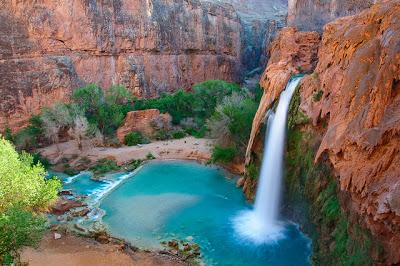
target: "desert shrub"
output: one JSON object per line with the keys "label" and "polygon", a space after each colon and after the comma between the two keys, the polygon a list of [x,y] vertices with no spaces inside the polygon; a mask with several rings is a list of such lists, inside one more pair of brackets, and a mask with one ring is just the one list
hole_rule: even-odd
{"label": "desert shrub", "polygon": [[177,131],[172,132],[172,137],[175,139],[180,139],[185,137],[186,135],[185,131],[181,130],[177,130]]}
{"label": "desert shrub", "polygon": [[212,157],[211,161],[214,163],[228,163],[232,161],[236,155],[237,150],[233,147],[229,147],[225,148],[219,146],[215,146],[212,153]]}
{"label": "desert shrub", "polygon": [[167,131],[163,129],[160,129],[156,131],[154,135],[154,138],[158,140],[165,140],[170,139],[171,135],[170,137],[169,131],[168,133]]}
{"label": "desert shrub", "polygon": [[155,156],[151,153],[150,152],[146,155],[146,159],[148,160],[152,160],[155,159]]}
{"label": "desert shrub", "polygon": [[[93,84],[89,84],[74,91],[72,96],[72,100],[70,104],[58,103],[49,108],[43,108],[40,115],[41,124],[39,128],[45,136],[53,142],[58,143],[60,130],[67,130],[70,136],[77,140],[79,148],[82,149],[82,140],[87,137],[94,139],[94,144],[102,144],[104,140],[104,135],[111,137],[114,135],[115,131],[122,123],[127,112],[133,110],[131,93],[121,86],[112,86],[104,93],[101,88]],[[24,140],[26,133],[24,132]]]}
{"label": "desert shrub", "polygon": [[142,144],[144,142],[144,138],[142,134],[140,132],[134,131],[135,132],[131,132],[126,135],[125,134],[124,140],[125,144],[129,146],[134,146],[138,144]]}

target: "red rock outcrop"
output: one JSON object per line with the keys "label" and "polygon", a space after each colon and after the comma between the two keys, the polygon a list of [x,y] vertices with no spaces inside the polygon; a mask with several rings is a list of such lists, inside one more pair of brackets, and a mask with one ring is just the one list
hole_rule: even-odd
{"label": "red rock outcrop", "polygon": [[146,110],[132,111],[128,113],[126,117],[122,126],[118,129],[116,134],[120,142],[124,144],[124,139],[125,135],[131,132],[135,131],[140,132],[150,137],[154,134],[157,128],[166,130],[170,129],[171,125],[172,117],[168,114],[161,114],[158,109],[148,109]]}
{"label": "red rock outcrop", "polygon": [[327,1],[321,0],[288,0],[288,18],[287,20],[288,26],[296,27],[300,30],[307,31],[322,31],[325,24],[340,17],[356,14],[374,4],[378,0],[331,0]]}
{"label": "red rock outcrop", "polygon": [[[324,152],[328,154],[339,180],[341,190],[349,193],[351,200],[348,208],[360,215],[375,237],[381,240],[388,251],[388,263],[400,263],[400,116],[400,1],[385,1],[355,16],[338,19],[326,26],[319,52],[319,61],[314,74],[305,78],[301,90],[302,103],[301,107],[313,120],[314,125],[320,120],[327,120],[327,129],[318,151],[317,158]],[[312,99],[315,93],[322,95],[320,100]]]}
{"label": "red rock outcrop", "polygon": [[[235,7],[227,3],[198,0],[139,0],[135,1],[119,0],[106,1],[90,0],[66,1],[25,1],[0,1],[0,131],[9,126],[15,131],[25,126],[30,116],[38,113],[39,109],[54,102],[67,100],[73,90],[87,83],[95,83],[106,89],[113,84],[122,84],[138,97],[153,97],[162,92],[175,90],[179,88],[189,89],[192,84],[209,79],[221,79],[229,81],[239,81],[244,68],[259,67],[262,52],[261,45],[266,37],[267,25],[271,24],[271,35],[275,32],[277,23],[272,23],[274,19],[284,20],[284,4],[278,5],[279,9],[264,15],[263,10],[271,6],[274,1],[265,1],[264,5],[246,9],[241,1],[234,2]],[[239,8],[244,16],[240,17],[235,9],[239,4],[244,6]],[[254,12],[258,16],[251,17],[249,12]],[[248,55],[256,56],[250,60]]]}
{"label": "red rock outcrop", "polygon": [[258,110],[253,121],[252,130],[246,154],[246,165],[250,160],[252,151],[263,149],[263,144],[257,138],[267,110],[284,89],[292,74],[312,72],[317,62],[317,55],[320,39],[320,35],[316,32],[299,32],[294,28],[284,28],[273,42],[270,49],[270,58],[268,65],[261,78],[260,84],[264,91]]}

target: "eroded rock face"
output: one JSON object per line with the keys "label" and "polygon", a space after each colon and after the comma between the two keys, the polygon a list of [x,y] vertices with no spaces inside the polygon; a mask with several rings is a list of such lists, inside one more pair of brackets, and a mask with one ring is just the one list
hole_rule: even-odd
{"label": "eroded rock face", "polygon": [[317,55],[320,39],[320,35],[316,32],[299,32],[293,28],[284,28],[273,42],[270,51],[270,58],[268,65],[261,78],[260,84],[264,91],[259,108],[255,116],[246,155],[246,164],[248,164],[251,158],[251,153],[255,151],[261,151],[263,147],[261,140],[258,136],[267,110],[284,89],[292,74],[312,72],[317,62]]}
{"label": "eroded rock face", "polygon": [[378,0],[327,0],[288,0],[288,26],[292,26],[304,31],[322,31],[324,25],[329,22],[337,18],[356,14],[374,4]]}
{"label": "eroded rock face", "polygon": [[[31,114],[37,114],[40,108],[58,101],[66,101],[73,90],[87,83],[95,83],[106,89],[113,84],[123,84],[137,97],[151,97],[180,88],[189,89],[192,84],[209,79],[222,79],[228,81],[239,81],[244,73],[260,65],[264,42],[269,40],[266,31],[272,36],[280,24],[273,20],[284,21],[285,5],[280,3],[274,13],[262,15],[264,9],[270,6],[273,1],[265,1],[269,5],[248,8],[240,1],[231,1],[179,0],[143,0],[131,1],[123,0],[101,1],[94,0],[62,1],[43,0],[45,1],[0,1],[0,131],[9,126],[15,131],[26,125]],[[253,17],[245,16],[256,9],[260,16]],[[238,5],[241,11],[240,16],[235,9]],[[255,56],[251,61],[248,55]]]}
{"label": "eroded rock face", "polygon": [[[374,235],[383,242],[388,254],[388,263],[400,263],[400,255],[400,127],[400,1],[388,1],[376,5],[358,15],[339,19],[326,25],[319,53],[319,62],[314,74],[305,78],[301,90],[302,103],[301,107],[312,119],[315,125],[321,120],[327,120],[327,128],[317,155],[317,159],[323,152],[327,153],[338,176],[341,190],[350,194],[351,202],[347,207],[361,216],[364,222]],[[319,100],[312,96],[317,93],[321,95]]]}
{"label": "eroded rock face", "polygon": [[161,114],[158,109],[149,109],[145,110],[134,111],[128,112],[123,124],[117,131],[117,136],[120,142],[124,144],[124,137],[129,133],[134,131],[143,133],[149,137],[153,136],[156,130],[157,129],[170,130],[171,126],[172,117],[168,114]]}
{"label": "eroded rock face", "polygon": [[[400,263],[400,135],[400,1],[387,1],[376,4],[357,15],[338,19],[326,25],[318,53],[318,63],[313,74],[304,77],[300,90],[301,109],[312,121],[316,129],[324,135],[318,151],[316,161],[323,153],[327,154],[339,183],[342,197],[346,202],[342,205],[352,216],[356,216],[360,224],[365,225],[382,244],[385,250],[384,265]],[[261,105],[254,121],[252,133],[247,155],[247,159],[258,150],[262,143],[257,142],[261,123],[266,109],[278,98],[288,79],[291,71],[296,68],[295,60],[287,60],[287,54],[286,49],[291,45],[277,45],[285,39],[281,32],[271,51],[271,60],[261,81],[265,91]],[[247,178],[244,188],[247,194],[255,185],[254,179]],[[303,58],[314,58],[314,49],[304,50],[308,55]],[[298,32],[286,30],[286,34],[291,35],[287,40],[294,39]]]}

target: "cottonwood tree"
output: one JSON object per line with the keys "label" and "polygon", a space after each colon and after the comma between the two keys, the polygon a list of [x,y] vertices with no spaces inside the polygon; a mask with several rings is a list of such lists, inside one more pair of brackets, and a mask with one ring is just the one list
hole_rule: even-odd
{"label": "cottonwood tree", "polygon": [[89,127],[88,121],[87,121],[86,117],[82,116],[78,116],[74,118],[73,126],[68,130],[68,134],[77,142],[78,148],[81,152],[82,151],[83,145],[82,145],[84,138],[86,140]]}
{"label": "cottonwood tree", "polygon": [[8,141],[0,136],[0,264],[3,265],[4,259],[18,262],[19,257],[18,252],[23,246],[33,246],[37,244],[40,239],[45,228],[45,219],[40,213],[41,210],[46,210],[53,201],[56,200],[58,191],[61,187],[61,182],[57,179],[53,179],[45,180],[46,172],[44,168],[40,163],[36,164],[33,163],[33,157],[25,152],[17,153],[13,145]]}

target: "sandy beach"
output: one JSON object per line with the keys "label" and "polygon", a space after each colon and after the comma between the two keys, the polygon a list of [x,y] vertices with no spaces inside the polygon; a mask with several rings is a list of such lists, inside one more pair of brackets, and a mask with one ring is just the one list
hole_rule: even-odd
{"label": "sandy beach", "polygon": [[49,146],[39,150],[39,151],[44,157],[49,158],[52,163],[56,163],[62,158],[76,157],[77,160],[83,157],[87,157],[92,161],[96,161],[103,158],[112,157],[120,164],[136,159],[144,159],[150,153],[157,159],[173,159],[207,161],[211,158],[211,154],[213,145],[213,140],[209,139],[197,139],[193,137],[187,137],[181,139],[160,141],[156,141],[151,143],[134,146],[123,146],[118,148],[108,147],[94,147],[88,142],[86,142],[82,151],[79,150],[75,141],[71,141]]}
{"label": "sandy beach", "polygon": [[187,264],[177,258],[155,252],[137,251],[135,252],[131,250],[129,252],[125,251],[121,245],[115,244],[101,244],[92,239],[70,235],[64,235],[59,239],[54,239],[53,233],[48,233],[42,240],[37,249],[29,248],[25,248],[21,255],[21,261],[27,263],[31,266],[95,266],[128,266],[132,265],[143,266],[178,266]]}

